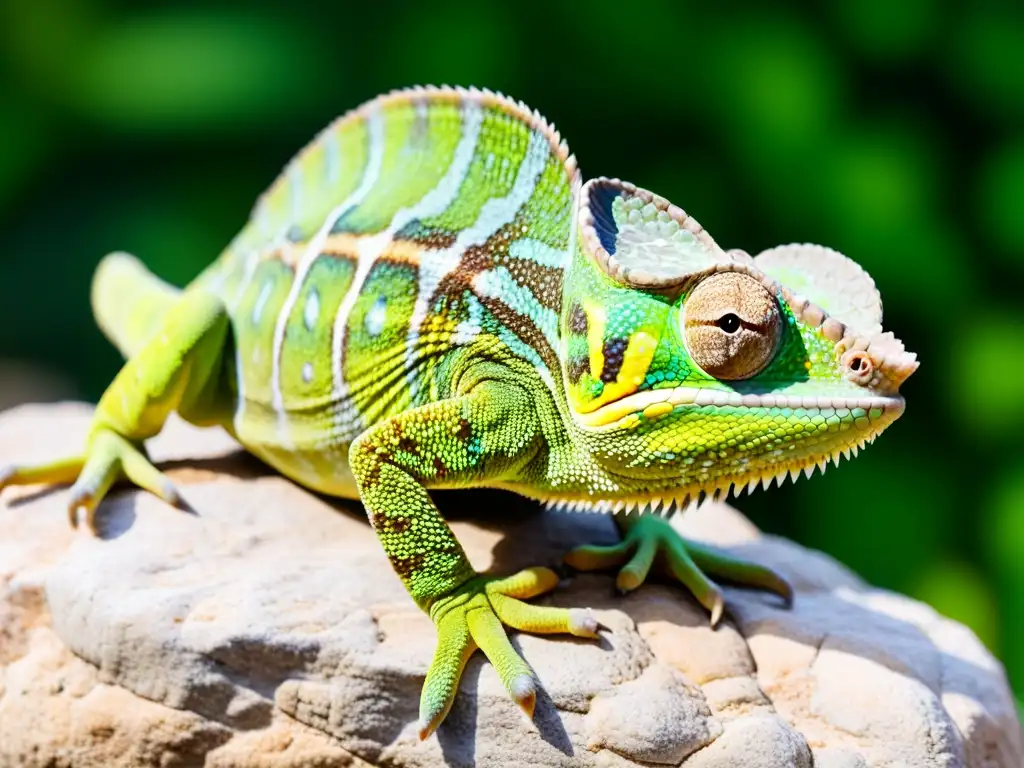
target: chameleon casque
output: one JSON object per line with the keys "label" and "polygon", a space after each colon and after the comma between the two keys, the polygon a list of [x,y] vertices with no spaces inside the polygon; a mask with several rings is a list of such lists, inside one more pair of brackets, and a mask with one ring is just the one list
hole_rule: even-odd
{"label": "chameleon casque", "polygon": [[444,87],[403,90],[374,99],[335,121],[298,155],[259,200],[247,224],[213,264],[182,292],[159,281],[130,256],[113,253],[100,263],[91,296],[99,325],[128,359],[98,404],[84,453],[42,466],[6,468],[0,483],[74,482],[69,507],[73,525],[81,508],[94,529],[96,506],[122,476],[173,504],[180,497],[142,448],[174,410],[195,425],[222,425],[250,451],[305,487],[361,501],[396,573],[437,626],[437,648],[422,690],[420,736],[425,739],[446,716],[468,657],[479,647],[491,660],[512,697],[531,716],[538,688],[533,673],[507,639],[505,629],[594,637],[600,627],[587,610],[536,606],[524,601],[556,587],[557,575],[542,566],[501,578],[477,574],[430,497],[429,489],[482,486],[506,489],[549,503],[612,513],[624,536],[617,546],[582,546],[565,557],[575,569],[620,567],[616,583],[623,591],[639,587],[654,564],[678,580],[719,620],[723,595],[710,576],[792,597],[787,581],[771,570],[681,538],[660,514],[700,499],[808,474],[870,442],[903,412],[899,386],[917,367],[916,358],[881,327],[881,302],[871,277],[848,258],[821,246],[789,244],[752,257],[740,250],[724,250],[690,217],[667,200],[614,178],[583,182],[565,143],[540,115],[496,93]]}

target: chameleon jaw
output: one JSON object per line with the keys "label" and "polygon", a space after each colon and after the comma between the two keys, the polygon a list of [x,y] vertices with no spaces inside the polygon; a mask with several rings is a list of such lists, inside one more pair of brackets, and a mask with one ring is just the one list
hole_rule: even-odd
{"label": "chameleon jaw", "polygon": [[851,435],[849,439],[831,446],[822,452],[752,470],[700,480],[674,487],[636,491],[617,494],[610,498],[581,493],[527,494],[543,503],[546,508],[614,514],[648,513],[667,515],[675,511],[682,511],[693,504],[699,505],[708,498],[717,501],[725,500],[730,494],[738,499],[745,490],[748,496],[759,487],[767,491],[774,481],[780,488],[787,478],[794,483],[802,476],[812,478],[815,468],[823,475],[830,463],[837,466],[842,459],[850,460],[875,439],[898,415],[894,413],[875,429],[869,432]]}
{"label": "chameleon jaw", "polygon": [[680,387],[671,389],[643,391],[617,400],[589,413],[573,414],[579,425],[588,428],[613,428],[630,426],[629,421],[641,414],[655,418],[668,412],[678,405],[713,406],[727,406],[757,408],[853,409],[878,410],[892,414],[894,419],[902,413],[905,405],[904,399],[897,395],[866,395],[858,397],[842,396],[809,396],[774,394],[745,394],[714,389],[687,387]]}
{"label": "chameleon jaw", "polygon": [[630,430],[641,424],[641,414],[646,419],[657,419],[670,413],[679,405],[695,407],[710,406],[758,409],[802,409],[815,416],[838,417],[849,426],[834,434],[829,428],[829,438],[791,453],[777,447],[747,460],[733,461],[727,471],[715,471],[711,467],[719,462],[710,455],[692,457],[687,464],[692,467],[695,459],[704,467],[683,472],[678,465],[665,466],[664,474],[633,477],[626,468],[606,469],[620,484],[620,489],[603,497],[585,492],[544,494],[538,498],[548,506],[577,511],[616,513],[642,512],[667,513],[707,499],[724,499],[731,493],[737,498],[744,489],[751,494],[758,486],[767,489],[775,481],[780,487],[787,478],[795,482],[802,475],[811,477],[816,467],[823,474],[829,462],[837,465],[841,459],[854,457],[903,413],[905,400],[899,396],[802,396],[773,394],[757,395],[706,389],[677,388],[639,393],[609,404],[590,414],[575,414],[578,421],[588,419],[591,435],[612,435],[618,430]]}

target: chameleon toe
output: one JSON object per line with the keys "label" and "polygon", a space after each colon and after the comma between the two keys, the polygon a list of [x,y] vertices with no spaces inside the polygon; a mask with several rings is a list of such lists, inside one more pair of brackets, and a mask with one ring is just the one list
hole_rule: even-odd
{"label": "chameleon toe", "polygon": [[588,638],[595,638],[600,625],[588,609],[570,609],[532,605],[517,598],[551,590],[557,583],[557,576],[548,568],[530,568],[505,578],[475,577],[448,595],[433,601],[428,611],[437,626],[438,640],[433,661],[428,671],[421,696],[419,735],[421,739],[428,737],[445,717],[452,704],[465,663],[477,647],[483,652],[498,674],[510,696],[528,717],[532,718],[537,699],[537,681],[532,670],[509,640],[505,627],[537,634],[565,634]]}
{"label": "chameleon toe", "polygon": [[681,539],[690,557],[697,568],[712,576],[736,585],[761,589],[774,593],[783,599],[784,604],[787,608],[792,606],[794,593],[791,583],[783,576],[769,567],[747,560],[730,555],[709,545],[687,539]]}
{"label": "chameleon toe", "polygon": [[558,575],[552,570],[545,567],[533,567],[522,570],[513,575],[488,582],[486,588],[489,593],[497,593],[512,598],[523,600],[532,598],[553,590],[558,584]]}
{"label": "chameleon toe", "polygon": [[423,740],[429,737],[446,716],[453,702],[465,664],[476,648],[463,617],[448,615],[438,623],[438,639],[433,659],[426,676],[421,694],[420,705],[419,738]]}
{"label": "chameleon toe", "polygon": [[685,539],[663,518],[657,515],[617,516],[616,520],[623,532],[623,539],[619,544],[610,546],[580,546],[566,555],[566,562],[580,570],[593,570],[619,567],[615,582],[617,592],[621,595],[628,594],[645,582],[652,568],[681,582],[709,613],[712,626],[716,625],[724,614],[725,602],[721,588],[709,577],[714,576],[737,585],[764,589],[782,597],[787,607],[792,603],[793,589],[785,578],[768,567],[731,556],[708,545]]}
{"label": "chameleon toe", "polygon": [[635,542],[635,551],[631,559],[620,570],[616,579],[616,587],[623,592],[628,592],[634,590],[644,583],[654,563],[655,558],[659,550],[659,540],[655,537],[639,536]]}
{"label": "chameleon toe", "polygon": [[581,571],[586,571],[610,568],[626,562],[634,548],[634,541],[625,539],[615,545],[581,545],[569,551],[563,558],[564,563],[574,569]]}
{"label": "chameleon toe", "polygon": [[72,456],[37,465],[8,465],[0,468],[0,490],[10,485],[49,484],[64,484],[73,482],[81,470],[84,462],[82,456]]}

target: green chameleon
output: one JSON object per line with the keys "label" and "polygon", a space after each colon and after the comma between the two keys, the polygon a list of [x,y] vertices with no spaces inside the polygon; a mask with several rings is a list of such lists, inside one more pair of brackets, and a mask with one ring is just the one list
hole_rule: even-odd
{"label": "green chameleon", "polygon": [[326,494],[360,499],[395,571],[438,629],[437,647],[422,690],[420,736],[427,738],[449,712],[465,662],[478,647],[492,662],[511,696],[532,717],[538,684],[504,629],[594,637],[600,627],[588,610],[539,606],[523,602],[556,587],[556,573],[538,566],[504,578],[477,574],[430,497],[429,489],[481,486],[505,489],[552,504],[611,513],[624,534],[618,546],[580,546],[565,557],[577,570],[621,566],[616,581],[622,591],[637,588],[655,565],[679,580],[718,621],[723,609],[722,592],[709,576],[793,597],[786,580],[771,570],[681,538],[661,514],[695,501],[810,473],[870,442],[904,411],[898,387],[917,367],[916,358],[881,328],[881,302],[870,276],[842,255],[820,246],[790,244],[757,255],[720,248],[695,220],[664,198],[607,177],[583,182],[566,145],[541,115],[498,94],[473,89],[415,88],[380,97],[339,118],[300,153],[256,204],[250,220],[217,260],[182,292],[164,284],[126,254],[111,254],[99,265],[91,296],[100,327],[128,359],[99,402],[83,453],[42,466],[5,468],[0,484],[74,481],[68,510],[74,525],[81,508],[94,531],[96,506],[121,476],[173,504],[180,495],[144,453],[143,441],[159,432],[172,411],[196,425],[221,425],[251,452],[299,483]]}

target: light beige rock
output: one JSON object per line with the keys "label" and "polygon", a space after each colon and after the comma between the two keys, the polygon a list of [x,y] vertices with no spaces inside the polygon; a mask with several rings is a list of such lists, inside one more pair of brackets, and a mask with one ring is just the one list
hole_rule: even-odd
{"label": "light beige rock", "polygon": [[[907,598],[868,588],[834,561],[785,541],[762,536],[739,514],[725,505],[707,505],[684,516],[679,525],[689,534],[772,564],[791,577],[799,590],[793,611],[782,610],[773,597],[751,591],[727,589],[731,617],[713,632],[702,609],[679,588],[654,583],[623,599],[613,594],[611,575],[578,575],[543,602],[593,607],[608,630],[599,642],[514,635],[544,687],[533,724],[523,718],[479,654],[467,667],[457,702],[436,737],[420,744],[414,735],[419,691],[434,646],[433,627],[405,594],[356,504],[321,500],[268,471],[218,431],[199,431],[175,421],[150,447],[181,487],[195,514],[174,510],[145,494],[119,490],[103,505],[101,539],[68,529],[64,507],[67,490],[9,489],[0,508],[0,766],[329,766],[366,765],[592,766],[673,765],[708,767],[1021,766],[1021,728],[1001,668],[970,632]],[[503,572],[556,560],[573,543],[616,538],[609,519],[596,515],[540,514],[519,498],[484,492],[456,492],[437,495],[475,565]],[[88,424],[88,409],[70,406],[21,408],[0,416],[0,463],[40,460],[77,450]],[[470,521],[486,508],[490,522]]]}

